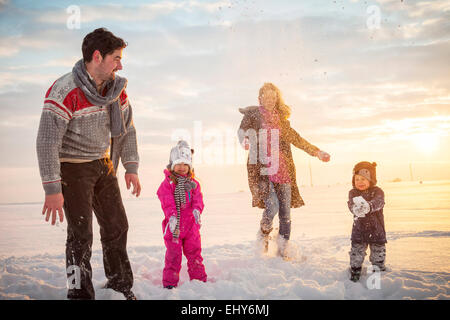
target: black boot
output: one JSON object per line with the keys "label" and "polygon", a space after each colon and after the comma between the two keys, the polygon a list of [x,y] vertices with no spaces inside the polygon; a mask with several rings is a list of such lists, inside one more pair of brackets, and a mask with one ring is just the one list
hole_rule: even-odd
{"label": "black boot", "polygon": [[351,275],[350,280],[354,282],[355,282],[359,281],[361,274],[361,267],[359,268],[351,268]]}
{"label": "black boot", "polygon": [[175,286],[169,285],[163,287],[167,289],[171,289],[175,288]]}
{"label": "black boot", "polygon": [[137,299],[134,293],[131,290],[123,292],[124,296],[125,296],[126,300],[137,300]]}
{"label": "black boot", "polygon": [[137,299],[134,293],[129,289],[119,289],[111,286],[110,282],[109,281],[101,288],[106,289],[112,289],[117,292],[122,293],[126,299],[127,300],[137,300]]}

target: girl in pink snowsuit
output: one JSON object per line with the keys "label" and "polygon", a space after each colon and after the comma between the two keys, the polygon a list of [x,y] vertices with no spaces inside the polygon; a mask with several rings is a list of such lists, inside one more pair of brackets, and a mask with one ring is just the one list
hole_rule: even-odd
{"label": "girl in pink snowsuit", "polygon": [[163,286],[170,289],[174,288],[178,284],[183,252],[187,259],[188,272],[191,280],[197,279],[206,283],[207,277],[201,254],[200,217],[204,207],[203,199],[199,182],[193,178],[192,165],[191,159],[193,151],[185,141],[179,141],[177,145],[171,150],[170,163],[164,171],[165,177],[157,192],[165,217],[162,223],[162,227],[166,249],[165,262],[165,266],[163,272]]}

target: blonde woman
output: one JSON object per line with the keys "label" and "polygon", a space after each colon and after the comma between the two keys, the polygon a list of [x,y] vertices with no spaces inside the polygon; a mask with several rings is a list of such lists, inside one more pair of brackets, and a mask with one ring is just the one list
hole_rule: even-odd
{"label": "blonde woman", "polygon": [[263,242],[264,252],[268,250],[269,235],[272,230],[273,219],[278,212],[279,216],[279,231],[278,254],[285,259],[287,258],[287,246],[291,231],[290,209],[304,206],[304,201],[300,195],[296,181],[296,171],[291,151],[291,144],[324,162],[329,162],[330,155],[311,144],[303,138],[291,127],[288,119],[292,110],[284,103],[280,90],[272,83],[265,83],[259,91],[259,105],[238,109],[243,115],[238,134],[240,142],[245,149],[249,150],[249,157],[247,163],[248,181],[252,197],[252,206],[264,209],[257,237]]}

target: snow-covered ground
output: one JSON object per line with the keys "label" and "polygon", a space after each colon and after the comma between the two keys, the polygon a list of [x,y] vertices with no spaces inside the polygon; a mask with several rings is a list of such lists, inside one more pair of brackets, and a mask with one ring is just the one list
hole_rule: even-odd
{"label": "snow-covered ground", "polygon": [[[205,195],[206,206],[202,220],[203,257],[209,279],[207,283],[189,280],[184,257],[179,288],[172,290],[163,289],[161,282],[165,250],[162,238],[161,221],[163,216],[157,198],[135,199],[128,194],[124,195],[129,222],[128,251],[135,277],[134,290],[139,299],[433,299],[450,299],[450,181],[434,181],[421,184],[415,182],[381,183],[386,196],[385,219],[388,236],[387,253],[388,272],[373,274],[367,270],[358,284],[348,280],[348,256],[352,218],[346,204],[349,185],[301,187],[300,191],[306,203],[305,207],[292,210],[291,261],[284,261],[276,255],[276,241],[271,241],[268,255],[261,255],[255,240],[262,209],[251,208],[250,194],[246,192],[220,195]],[[64,250],[66,233],[65,222],[55,228],[45,223],[41,213],[42,203],[0,205],[0,299],[66,299],[66,286]],[[104,274],[98,228],[94,223],[94,240],[92,262],[94,283],[97,299],[124,299],[121,295],[109,289],[100,289],[106,281]],[[367,260],[365,266],[370,268]]]}

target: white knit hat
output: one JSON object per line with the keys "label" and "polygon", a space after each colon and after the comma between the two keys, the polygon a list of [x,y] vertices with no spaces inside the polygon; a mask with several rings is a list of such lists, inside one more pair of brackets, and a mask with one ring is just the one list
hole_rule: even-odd
{"label": "white knit hat", "polygon": [[182,163],[185,164],[189,165],[190,168],[192,168],[192,154],[193,150],[191,150],[187,142],[183,140],[180,140],[175,147],[172,148],[170,153],[169,166],[171,170],[173,170],[175,165]]}

